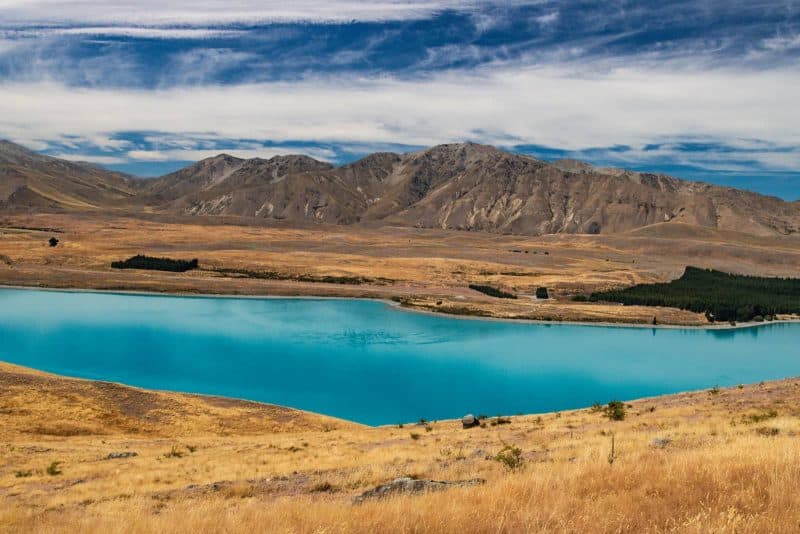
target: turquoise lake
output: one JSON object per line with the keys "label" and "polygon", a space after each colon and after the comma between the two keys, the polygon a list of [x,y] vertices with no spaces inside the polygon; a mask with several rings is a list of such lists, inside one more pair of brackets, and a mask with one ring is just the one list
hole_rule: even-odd
{"label": "turquoise lake", "polygon": [[651,329],[569,325],[545,325],[450,318],[402,311],[381,302],[360,300],[204,298],[0,289],[0,360],[64,375],[120,382],[140,387],[236,397],[295,407],[374,425],[460,417],[466,413],[507,414],[543,412],[583,407],[599,402],[767,380],[800,375],[800,324],[774,324],[736,330]]}

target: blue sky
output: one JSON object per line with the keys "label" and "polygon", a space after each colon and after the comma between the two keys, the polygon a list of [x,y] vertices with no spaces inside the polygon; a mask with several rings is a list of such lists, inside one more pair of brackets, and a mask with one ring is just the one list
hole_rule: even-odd
{"label": "blue sky", "polygon": [[741,187],[800,200],[800,3],[793,1],[533,1],[474,2],[465,0],[361,2],[350,0],[251,1],[126,1],[4,0],[0,8],[0,135],[50,155],[90,161],[139,175],[156,175],[223,151],[245,157],[298,153],[342,163],[376,150],[407,151],[439,143],[472,140],[548,159],[575,157],[596,164],[665,172],[682,177]]}

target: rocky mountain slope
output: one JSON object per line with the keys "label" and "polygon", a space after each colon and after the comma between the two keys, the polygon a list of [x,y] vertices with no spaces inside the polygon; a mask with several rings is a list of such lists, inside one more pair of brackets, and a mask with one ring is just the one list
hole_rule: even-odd
{"label": "rocky mountain slope", "polygon": [[141,187],[142,181],[86,163],[77,163],[38,154],[18,145],[5,141],[0,141],[0,209],[27,210],[40,210],[61,209],[84,210],[104,208],[127,202],[134,198]]}
{"label": "rocky mountain slope", "polygon": [[145,210],[181,215],[223,215],[346,224],[369,221],[381,224],[535,235],[553,233],[619,233],[658,223],[673,222],[761,235],[787,235],[800,232],[800,204],[741,190],[686,181],[664,175],[595,167],[572,159],[549,163],[527,156],[508,153],[493,147],[470,143],[442,145],[411,154],[377,153],[338,168],[305,156],[277,156],[270,159],[240,159],[225,154],[209,158],[171,174],[153,180],[135,179],[95,167],[41,156],[5,141],[0,147],[0,209],[91,209],[108,208]]}

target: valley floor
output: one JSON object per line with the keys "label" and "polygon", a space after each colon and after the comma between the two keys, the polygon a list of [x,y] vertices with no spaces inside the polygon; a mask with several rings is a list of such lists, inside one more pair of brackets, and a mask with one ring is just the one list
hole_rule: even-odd
{"label": "valley floor", "polygon": [[[7,215],[0,217],[0,285],[84,289],[130,290],[198,294],[318,296],[362,297],[392,299],[412,309],[462,315],[532,320],[648,324],[708,326],[704,315],[674,309],[573,302],[570,297],[598,290],[677,278],[687,265],[765,276],[796,276],[800,258],[800,239],[755,237],[672,223],[656,225],[625,234],[592,236],[582,235],[515,236],[412,228],[314,225],[299,227],[254,220],[197,217],[129,216],[122,214],[65,214]],[[111,269],[111,263],[137,254],[199,260],[201,269],[185,273]],[[519,295],[518,299],[493,298],[468,288],[470,284],[490,285]],[[552,299],[539,301],[534,295],[538,287],[548,287]],[[60,240],[56,247],[47,245],[52,236]]]}
{"label": "valley floor", "polygon": [[[0,532],[93,532],[116,533],[184,532],[608,532],[797,532],[800,522],[800,381],[793,379],[628,402],[624,421],[611,421],[596,409],[507,417],[507,421],[490,418],[484,428],[463,429],[458,420],[373,428],[284,408],[227,399],[141,390],[113,384],[65,378],[0,363]],[[414,495],[400,495],[354,504],[353,498],[366,490],[401,476],[450,481],[480,479],[485,483]],[[519,464],[496,460],[506,446],[519,448]]]}

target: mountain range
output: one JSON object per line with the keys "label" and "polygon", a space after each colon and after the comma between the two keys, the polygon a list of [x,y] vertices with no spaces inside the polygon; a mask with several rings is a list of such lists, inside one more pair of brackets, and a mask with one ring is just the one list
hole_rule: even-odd
{"label": "mountain range", "polygon": [[110,171],[95,165],[44,156],[7,141],[0,141],[0,211],[110,211],[162,213],[176,215],[218,215],[341,224],[366,223],[530,235],[558,233],[619,233],[658,223],[676,222],[760,235],[788,235],[800,232],[800,204],[737,189],[683,180],[665,175],[596,167],[576,160],[544,161],[473,143],[447,144],[408,154],[376,153],[339,167],[301,155],[246,159],[220,154],[161,177],[145,179]]}

